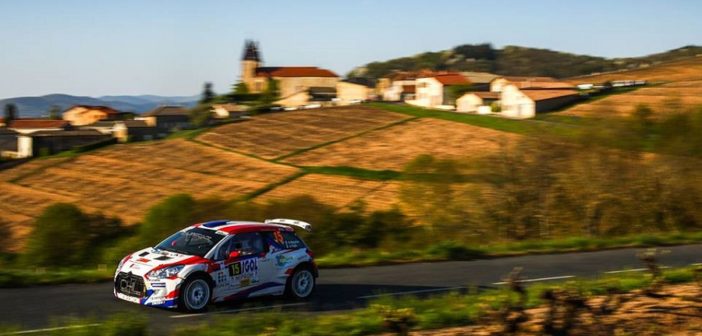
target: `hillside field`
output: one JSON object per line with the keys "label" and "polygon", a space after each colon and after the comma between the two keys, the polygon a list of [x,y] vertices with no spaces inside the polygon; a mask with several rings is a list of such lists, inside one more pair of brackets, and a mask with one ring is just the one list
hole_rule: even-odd
{"label": "hillside field", "polygon": [[661,64],[629,71],[574,78],[569,81],[574,84],[585,83],[601,83],[606,81],[623,80],[647,80],[650,86],[641,88],[625,93],[612,95],[586,103],[576,105],[557,114],[585,117],[621,117],[629,115],[638,104],[645,104],[652,108],[659,115],[670,113],[679,112],[681,108],[698,106],[702,105],[702,56],[689,59]]}

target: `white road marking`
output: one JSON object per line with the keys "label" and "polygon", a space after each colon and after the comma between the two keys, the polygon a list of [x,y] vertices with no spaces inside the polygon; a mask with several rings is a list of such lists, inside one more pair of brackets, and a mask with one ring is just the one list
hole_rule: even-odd
{"label": "white road marking", "polygon": [[604,272],[604,273],[609,274],[613,274],[629,272],[640,272],[645,271],[648,269],[646,268],[637,268],[633,269],[627,269],[611,271]]}
{"label": "white road marking", "polygon": [[48,328],[38,329],[26,330],[7,333],[1,335],[18,335],[25,334],[42,333],[61,330],[72,329],[77,329],[82,328],[93,327],[101,325],[97,323],[95,324],[75,325],[59,327]]}
{"label": "white road marking", "polygon": [[373,295],[369,295],[357,297],[357,299],[364,299],[380,297],[389,296],[406,295],[410,294],[425,293],[431,292],[448,291],[452,290],[465,289],[465,287],[460,287],[440,288],[420,290],[411,291],[397,292],[389,293],[385,293]]}
{"label": "white road marking", "polygon": [[[603,272],[606,274],[613,274],[629,272],[641,272],[646,271],[649,269],[647,268],[637,268],[633,269],[626,269]],[[668,269],[671,267],[667,266],[661,266],[658,268],[663,269]]]}
{"label": "white road marking", "polygon": [[[520,282],[525,282],[523,283],[534,282],[543,281],[556,280],[572,278],[576,277],[573,275],[563,275],[565,276],[561,276],[547,277],[542,278],[526,279],[518,281]],[[509,283],[507,282],[502,281],[504,282],[496,282],[492,284],[494,285],[504,285]]]}
{"label": "white road marking", "polygon": [[[241,312],[254,311],[271,309],[298,306],[306,305],[309,303],[303,302],[299,303],[284,304],[271,306],[254,307],[237,309],[219,311],[215,311],[209,314],[221,314]],[[170,318],[182,318],[203,316],[209,313],[201,313],[199,314],[182,314],[170,316]]]}

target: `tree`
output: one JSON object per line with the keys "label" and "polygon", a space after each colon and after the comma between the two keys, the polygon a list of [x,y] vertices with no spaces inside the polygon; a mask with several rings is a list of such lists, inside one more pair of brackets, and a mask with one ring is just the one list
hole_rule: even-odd
{"label": "tree", "polygon": [[213,86],[211,82],[205,82],[200,103],[202,104],[206,104],[211,103],[214,99],[216,95],[213,90]]}
{"label": "tree", "polygon": [[5,105],[4,110],[4,114],[5,124],[7,125],[13,120],[17,119],[19,114],[18,109],[16,105],[12,103],[9,103]]}
{"label": "tree", "polygon": [[233,94],[238,95],[243,95],[248,94],[250,93],[247,85],[243,82],[237,82],[233,87]]}
{"label": "tree", "polygon": [[56,120],[61,119],[61,108],[57,105],[52,105],[49,110],[48,113],[49,119],[51,119]]}
{"label": "tree", "polygon": [[37,219],[26,246],[23,257],[25,265],[32,265],[56,267],[74,266],[83,264],[88,250],[91,237],[88,231],[88,219],[76,205],[64,203],[58,203],[47,207]]}
{"label": "tree", "polygon": [[196,202],[190,195],[184,194],[179,194],[167,198],[153,207],[149,210],[142,225],[139,229],[139,240],[141,244],[152,245],[156,243],[172,233],[182,229],[193,223],[193,210],[196,206]]}
{"label": "tree", "polygon": [[260,98],[260,103],[263,105],[270,105],[279,99],[280,94],[277,80],[269,78],[267,84],[266,90],[263,93]]}

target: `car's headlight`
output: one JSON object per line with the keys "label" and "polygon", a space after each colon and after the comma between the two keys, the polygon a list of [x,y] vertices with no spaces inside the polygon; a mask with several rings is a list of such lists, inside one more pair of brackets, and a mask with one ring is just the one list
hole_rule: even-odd
{"label": "car's headlight", "polygon": [[175,277],[184,267],[184,265],[175,265],[177,266],[172,266],[156,270],[151,271],[146,274],[146,278],[150,280],[158,280]]}

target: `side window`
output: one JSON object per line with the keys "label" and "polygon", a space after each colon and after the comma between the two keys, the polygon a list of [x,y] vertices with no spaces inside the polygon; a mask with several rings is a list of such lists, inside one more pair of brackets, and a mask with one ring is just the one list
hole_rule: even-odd
{"label": "side window", "polygon": [[305,246],[301,239],[296,236],[293,232],[285,231],[286,232],[282,232],[283,240],[283,244],[286,249],[295,249],[304,248]]}
{"label": "side window", "polygon": [[221,260],[226,259],[230,252],[237,250],[240,251],[242,256],[255,255],[263,253],[267,251],[266,245],[264,243],[261,234],[257,232],[253,232],[251,233],[247,233],[237,234],[232,238],[221,248],[218,256]]}

